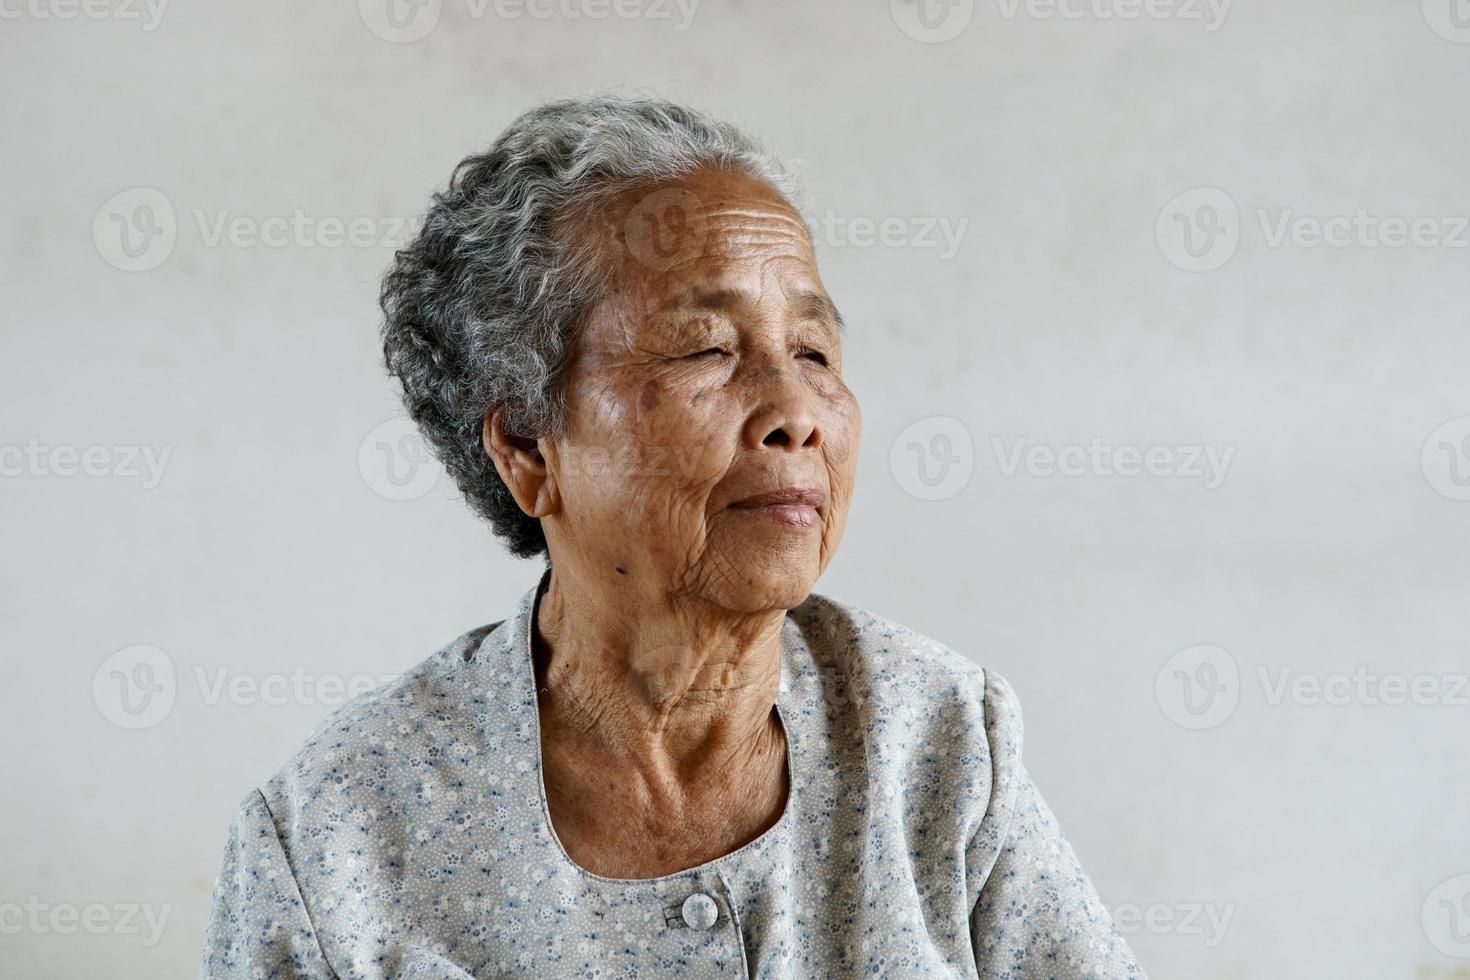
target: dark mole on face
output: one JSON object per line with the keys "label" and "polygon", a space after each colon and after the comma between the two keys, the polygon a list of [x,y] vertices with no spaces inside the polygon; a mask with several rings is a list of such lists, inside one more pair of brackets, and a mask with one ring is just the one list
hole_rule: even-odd
{"label": "dark mole on face", "polygon": [[644,387],[640,397],[640,406],[647,411],[651,411],[659,405],[663,393],[661,387],[656,379],[650,379]]}
{"label": "dark mole on face", "polygon": [[625,575],[626,572],[623,566],[615,566],[617,573]]}

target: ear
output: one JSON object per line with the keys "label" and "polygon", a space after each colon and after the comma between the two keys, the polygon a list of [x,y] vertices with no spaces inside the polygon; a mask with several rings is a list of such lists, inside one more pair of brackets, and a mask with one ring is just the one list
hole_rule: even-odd
{"label": "ear", "polygon": [[482,432],[482,443],[502,479],[523,511],[530,517],[541,518],[556,512],[559,502],[554,479],[536,438],[513,435],[506,431],[504,423],[504,406],[496,405],[486,410]]}

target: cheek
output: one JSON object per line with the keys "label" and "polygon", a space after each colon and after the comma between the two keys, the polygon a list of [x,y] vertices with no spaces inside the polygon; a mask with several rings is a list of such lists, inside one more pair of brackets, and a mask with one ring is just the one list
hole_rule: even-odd
{"label": "cheek", "polygon": [[827,425],[825,441],[829,466],[850,476],[855,471],[857,450],[861,431],[861,413],[856,399],[846,387],[840,385],[825,393],[827,409]]}
{"label": "cheek", "polygon": [[641,442],[640,455],[656,459],[658,481],[671,489],[706,490],[719,480],[729,465],[733,441],[738,433],[739,421],[718,387],[699,379],[674,376],[644,378],[638,390],[636,431]]}
{"label": "cheek", "polygon": [[726,472],[731,456],[731,441],[739,429],[716,385],[674,372],[652,377],[647,371],[623,371],[584,387],[577,401],[574,450],[583,462],[575,474],[568,473],[568,490],[589,503],[600,499],[597,509],[645,520],[656,514],[659,523],[682,520],[681,514],[697,514],[701,520],[710,490]]}

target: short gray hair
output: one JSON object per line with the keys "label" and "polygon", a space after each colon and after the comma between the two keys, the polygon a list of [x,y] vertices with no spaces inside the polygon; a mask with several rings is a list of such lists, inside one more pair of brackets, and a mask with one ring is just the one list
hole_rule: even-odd
{"label": "short gray hair", "polygon": [[488,521],[514,555],[525,558],[548,552],[540,521],[522,512],[481,444],[487,408],[504,405],[506,431],[526,437],[566,433],[565,377],[588,314],[601,297],[607,276],[586,244],[557,233],[567,220],[589,215],[618,192],[636,185],[674,179],[703,167],[739,172],[767,182],[799,210],[797,177],[757,141],[731,125],[671,101],[602,95],[550,102],[527,111],[510,124],[487,150],[467,156],[454,168],[446,189],[436,193],[417,236],[396,254],[381,283],[382,339],[386,367],[401,382],[404,406],[475,512]]}

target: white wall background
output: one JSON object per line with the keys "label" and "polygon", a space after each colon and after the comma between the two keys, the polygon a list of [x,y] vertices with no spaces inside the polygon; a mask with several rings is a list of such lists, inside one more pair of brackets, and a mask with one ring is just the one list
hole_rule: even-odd
{"label": "white wall background", "polygon": [[[1456,681],[1470,669],[1470,297],[1469,6],[1451,0],[1240,0],[1222,11],[1199,0],[1063,0],[1068,18],[1038,0],[929,0],[930,33],[905,0],[859,4],[705,0],[692,10],[625,0],[641,17],[592,19],[597,0],[566,0],[550,19],[474,0],[433,0],[390,42],[383,0],[324,4],[171,2],[156,15],[122,0],[3,0],[0,28],[4,314],[0,401],[0,726],[0,973],[8,977],[181,977],[195,974],[212,880],[230,813],[339,700],[331,682],[400,672],[467,627],[503,618],[538,568],[508,558],[441,481],[394,488],[379,448],[397,406],[378,361],[375,292],[397,217],[417,215],[455,162],[535,101],[609,87],[682,97],[747,125],[807,171],[826,282],[850,320],[846,364],[866,419],[860,483],[842,551],[817,589],[909,624],[1009,677],[1025,705],[1030,768],[1154,978],[1466,978],[1470,970],[1470,696]],[[1007,460],[1013,449],[1084,447],[1168,447],[1161,465],[1184,465],[1191,445],[1231,456],[1222,476],[1061,474]],[[141,644],[164,651],[176,674],[138,716],[112,673],[147,680],[120,651]],[[219,221],[268,232],[298,211],[309,224],[277,247],[214,234]],[[941,451],[950,436],[948,481],[926,492],[910,443]],[[130,259],[114,218],[175,230]],[[1343,246],[1312,245],[1311,225],[1362,213]],[[338,244],[322,219],[369,221],[368,244]],[[1190,271],[1175,215],[1193,224],[1208,271]],[[849,222],[891,219],[887,243],[860,244]],[[960,234],[957,250],[926,247],[928,218]],[[248,685],[312,681],[271,705]],[[156,481],[130,452],[169,453]],[[1327,682],[1337,705],[1279,682]],[[1217,699],[1182,686],[1216,669]],[[1422,704],[1385,704],[1417,677]],[[1421,219],[1415,245],[1389,222]]]}

